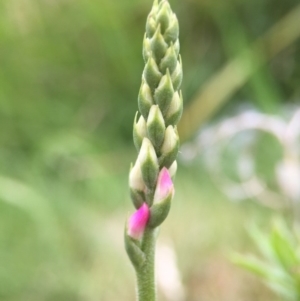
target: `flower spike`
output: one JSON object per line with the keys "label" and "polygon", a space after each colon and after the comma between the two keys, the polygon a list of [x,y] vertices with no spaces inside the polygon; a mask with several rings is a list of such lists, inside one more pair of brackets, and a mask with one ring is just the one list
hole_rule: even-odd
{"label": "flower spike", "polygon": [[142,75],[142,81],[138,96],[138,102],[139,114],[135,116],[133,128],[133,136],[134,144],[138,152],[138,157],[130,172],[129,181],[131,199],[137,210],[129,219],[125,228],[125,247],[128,255],[136,271],[137,277],[137,301],[156,301],[156,294],[154,276],[154,253],[157,228],[166,218],[169,212],[174,194],[173,180],[177,169],[176,159],[179,147],[179,139],[177,131],[177,125],[181,117],[183,108],[183,101],[180,87],[182,80],[182,65],[180,56],[179,31],[178,21],[170,6],[168,0],[155,0],[146,22],[146,30],[143,40],[143,49],[142,54],[145,65]]}

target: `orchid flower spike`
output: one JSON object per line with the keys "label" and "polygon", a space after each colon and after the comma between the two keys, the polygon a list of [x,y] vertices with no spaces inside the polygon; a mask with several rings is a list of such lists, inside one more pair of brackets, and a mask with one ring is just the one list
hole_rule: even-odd
{"label": "orchid flower spike", "polygon": [[133,213],[129,219],[128,224],[128,228],[127,232],[129,236],[139,241],[142,237],[147,223],[149,219],[150,213],[148,205],[145,203],[134,213]]}

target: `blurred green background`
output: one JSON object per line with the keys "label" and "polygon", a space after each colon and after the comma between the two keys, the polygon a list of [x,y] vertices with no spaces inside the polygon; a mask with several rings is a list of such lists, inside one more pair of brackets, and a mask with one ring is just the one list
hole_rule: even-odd
{"label": "blurred green background", "polygon": [[[1,0],[0,6],[0,301],[134,300],[134,273],[123,249],[123,226],[127,214],[133,211],[128,192],[127,179],[129,164],[137,158],[132,141],[132,125],[137,106],[137,98],[143,66],[141,51],[146,17],[152,5],[152,1],[132,0],[113,1],[105,0]],[[170,2],[179,19],[181,33],[180,37],[184,74],[183,90],[186,112],[200,105],[190,119],[187,112],[180,126],[183,141],[192,137],[203,123],[220,119],[242,103],[249,104],[267,113],[281,114],[282,107],[299,103],[300,93],[300,16],[298,0],[225,0],[175,0]],[[252,248],[243,225],[251,219],[266,226],[273,212],[250,201],[237,204],[231,203],[214,185],[202,165],[186,166],[179,164],[175,198],[171,214],[161,230],[160,238],[171,240],[177,255],[177,261],[188,301],[198,300],[247,301],[278,300],[262,284],[230,263],[227,257],[231,251]],[[244,72],[231,72],[232,63]],[[160,291],[161,300],[169,300]],[[208,92],[207,104],[202,100]],[[213,87],[214,93],[208,93]]]}

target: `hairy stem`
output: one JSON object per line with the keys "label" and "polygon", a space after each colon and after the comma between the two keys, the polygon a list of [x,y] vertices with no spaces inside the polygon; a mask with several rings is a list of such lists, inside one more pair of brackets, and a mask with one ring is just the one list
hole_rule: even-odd
{"label": "hairy stem", "polygon": [[155,261],[155,253],[156,229],[147,228],[145,231],[141,248],[144,253],[146,258],[144,264],[136,270],[137,278],[137,301],[155,301],[156,299],[155,273],[155,267],[154,269]]}

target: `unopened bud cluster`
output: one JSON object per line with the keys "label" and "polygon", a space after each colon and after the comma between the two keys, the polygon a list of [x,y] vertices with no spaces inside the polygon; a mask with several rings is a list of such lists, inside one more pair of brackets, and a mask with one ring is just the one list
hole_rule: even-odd
{"label": "unopened bud cluster", "polygon": [[159,1],[155,0],[146,23],[146,31],[143,42],[143,56],[145,65],[142,76],[142,81],[138,97],[139,112],[135,116],[133,128],[133,140],[138,153],[137,160],[130,170],[129,183],[132,201],[137,210],[146,204],[149,209],[149,219],[146,226],[154,228],[161,224],[168,214],[174,192],[172,179],[176,173],[177,165],[176,161],[179,145],[179,139],[176,126],[182,116],[183,104],[182,95],[179,89],[182,81],[182,65],[179,53],[179,29],[177,17],[172,11],[167,0]]}

